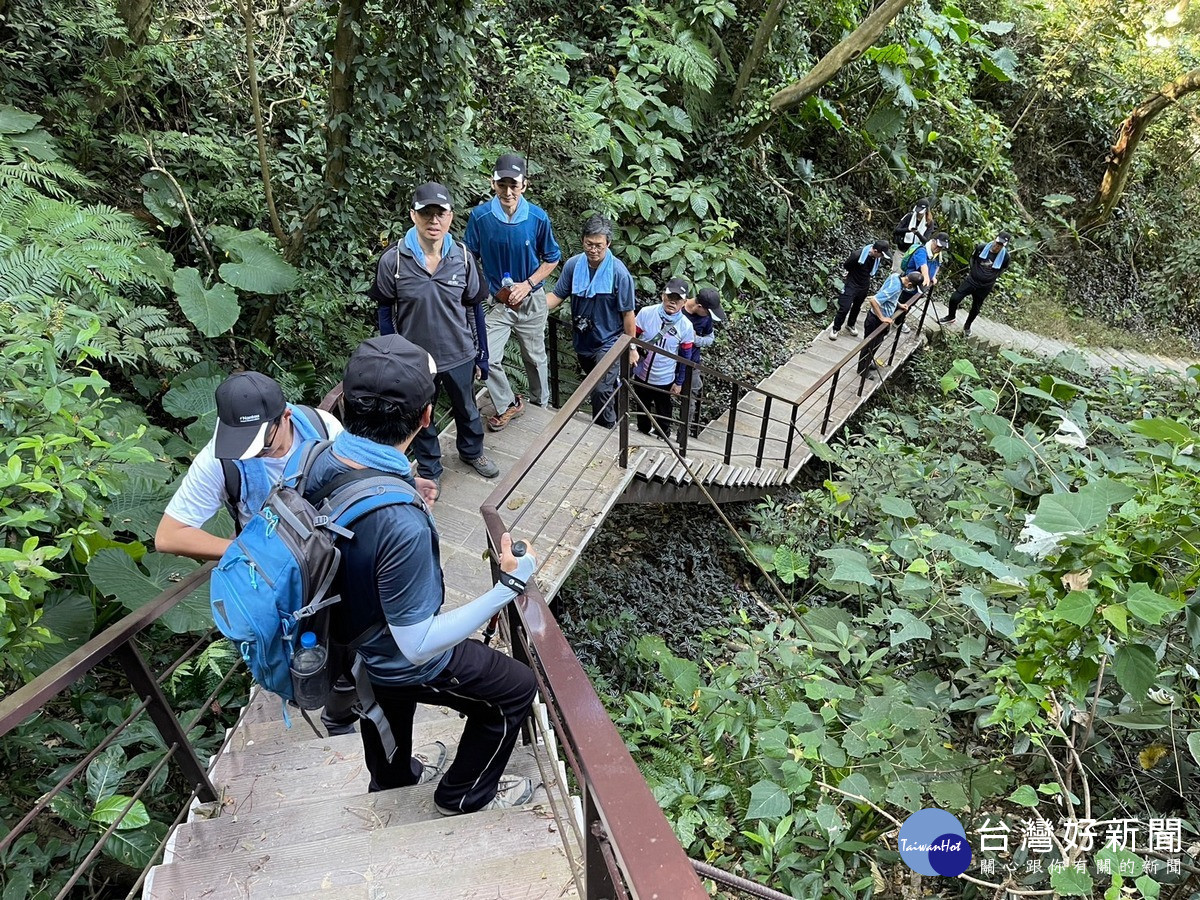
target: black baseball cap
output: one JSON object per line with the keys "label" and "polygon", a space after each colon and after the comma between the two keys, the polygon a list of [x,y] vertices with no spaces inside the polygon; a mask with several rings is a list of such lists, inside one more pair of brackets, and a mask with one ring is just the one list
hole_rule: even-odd
{"label": "black baseball cap", "polygon": [[676,295],[684,298],[688,297],[689,285],[686,279],[679,277],[668,280],[664,288],[664,293],[670,295]]}
{"label": "black baseball cap", "polygon": [[496,181],[506,178],[521,180],[527,176],[527,165],[524,158],[516,154],[506,154],[499,157],[496,163],[492,179]]}
{"label": "black baseball cap", "polygon": [[236,374],[225,380],[216,390],[217,422],[214,438],[214,456],[219,459],[247,459],[257,456],[265,446],[266,434],[271,422],[281,416],[287,408],[281,387],[275,380],[258,372],[249,371]]}
{"label": "black baseball cap", "polygon": [[936,234],[934,239],[938,247],[945,248],[949,247],[950,241],[948,233],[943,231]]}
{"label": "black baseball cap", "polygon": [[450,193],[446,187],[438,183],[429,182],[416,189],[413,196],[412,209],[418,211],[429,206],[439,206],[448,209],[452,209]]}
{"label": "black baseball cap", "polygon": [[928,198],[921,198],[916,201],[915,207],[919,210],[924,209],[928,209],[932,204],[931,200]]}
{"label": "black baseball cap", "polygon": [[344,400],[376,398],[395,402],[410,410],[422,410],[434,400],[436,365],[428,352],[398,334],[376,336],[361,343],[348,361],[342,381]]}
{"label": "black baseball cap", "polygon": [[716,322],[723,322],[725,317],[719,292],[714,288],[705,288],[700,290],[696,298],[697,302],[707,310],[712,319]]}
{"label": "black baseball cap", "polygon": [[997,236],[996,241],[1006,246],[1012,239],[1012,235],[1006,231],[1000,231]]}
{"label": "black baseball cap", "polygon": [[890,253],[891,249],[889,241],[885,240],[876,240],[873,244],[871,248],[884,254]]}

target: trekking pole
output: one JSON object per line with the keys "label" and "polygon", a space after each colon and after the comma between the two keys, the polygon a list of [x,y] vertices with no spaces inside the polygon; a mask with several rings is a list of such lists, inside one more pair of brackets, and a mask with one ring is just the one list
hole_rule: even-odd
{"label": "trekking pole", "polygon": [[[485,630],[483,638],[483,642],[485,646],[489,646],[497,630],[500,614],[498,611],[490,620]],[[527,545],[523,540],[512,543],[511,550],[512,555],[517,558],[523,557],[527,551]]]}

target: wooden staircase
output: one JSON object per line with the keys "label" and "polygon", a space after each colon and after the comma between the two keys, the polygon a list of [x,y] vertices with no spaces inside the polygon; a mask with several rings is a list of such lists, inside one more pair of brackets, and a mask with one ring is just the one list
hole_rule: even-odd
{"label": "wooden staircase", "polygon": [[[573,840],[573,828],[560,829],[549,808],[547,789],[541,786],[528,806],[452,817],[441,817],[433,805],[434,783],[370,794],[359,734],[319,738],[297,714],[289,730],[283,724],[279,698],[258,690],[211,768],[211,778],[223,793],[220,803],[195,806],[170,839],[163,863],[150,871],[143,897],[176,900],[237,900],[278,897],[453,900],[483,897],[562,898],[578,896],[563,840]],[[465,720],[447,708],[418,706],[414,730],[414,747],[442,740],[451,761]],[[560,789],[561,769],[538,759],[538,746],[517,747],[507,770]]]}

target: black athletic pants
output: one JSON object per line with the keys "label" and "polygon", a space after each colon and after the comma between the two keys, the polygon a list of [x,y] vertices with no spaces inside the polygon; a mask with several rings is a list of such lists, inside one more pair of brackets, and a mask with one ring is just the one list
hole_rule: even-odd
{"label": "black athletic pants", "polygon": [[[484,454],[484,431],[482,419],[476,405],[473,380],[475,365],[473,360],[456,367],[436,374],[434,380],[438,393],[445,392],[450,400],[453,417],[456,425],[456,447],[462,460],[475,460]],[[419,464],[419,473],[422,477],[436,479],[442,475],[441,451],[438,428],[432,421],[429,426],[419,431],[412,441],[411,448]]]}
{"label": "black athletic pants", "polygon": [[847,282],[840,296],[838,309],[833,324],[833,331],[840,331],[844,325],[855,326],[859,313],[864,302],[870,291],[869,286],[862,288],[856,287]]}
{"label": "black athletic pants", "polygon": [[455,646],[449,663],[433,680],[423,685],[397,687],[372,683],[376,699],[390,722],[397,749],[390,763],[387,759],[377,731],[369,719],[362,719],[360,725],[367,767],[371,773],[370,792],[416,784],[421,774],[421,765],[412,758],[412,726],[416,703],[448,706],[468,716],[453,763],[444,772],[434,794],[436,804],[444,808],[472,812],[484,807],[493,799],[535,695],[536,683],[532,671],[525,665],[471,638]]}
{"label": "black athletic pants", "polygon": [[[651,414],[668,439],[672,436],[673,395],[669,393],[672,384],[653,386],[640,381],[634,381],[634,393],[641,401],[637,410],[637,429],[643,434],[659,436],[651,422]],[[649,410],[650,415],[643,411],[642,404]]]}
{"label": "black athletic pants", "polygon": [[[616,425],[617,415],[615,394],[618,386],[620,374],[619,365],[614,365],[604,375],[590,394],[593,416],[598,425],[611,429]],[[580,368],[585,376],[593,370],[607,353],[607,347],[595,353],[577,353]]]}
{"label": "black athletic pants", "polygon": [[[870,371],[873,365],[873,356],[889,331],[885,330],[869,340],[860,353],[857,368],[858,375],[863,376]],[[872,308],[868,311],[864,325],[864,336],[867,336],[880,327],[882,323]]]}
{"label": "black athletic pants", "polygon": [[958,306],[964,297],[970,293],[972,300],[968,316],[964,325],[964,329],[969,329],[979,312],[983,302],[993,289],[994,285],[984,286],[975,282],[968,276],[961,283],[949,300],[948,314],[951,319],[955,318]]}

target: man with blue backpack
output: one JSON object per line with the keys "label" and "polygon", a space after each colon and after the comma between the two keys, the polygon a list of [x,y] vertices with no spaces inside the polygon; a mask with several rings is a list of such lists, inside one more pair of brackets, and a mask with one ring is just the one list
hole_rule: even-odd
{"label": "man with blue backpack", "polygon": [[520,593],[537,564],[531,552],[515,557],[507,534],[500,549],[500,583],[475,600],[450,611],[442,609],[445,594],[437,529],[416,489],[406,452],[416,435],[430,424],[435,394],[434,365],[429,353],[399,335],[386,335],[365,341],[349,359],[343,379],[343,432],[314,456],[303,492],[309,500],[329,502],[335,522],[343,522],[337,511],[351,502],[338,499],[361,483],[389,491],[392,499],[370,500],[377,506],[348,524],[354,537],[340,541],[341,556],[331,590],[343,599],[330,607],[331,637],[356,649],[355,677],[362,696],[365,686],[380,714],[363,719],[361,731],[372,791],[417,784],[428,776],[425,765],[412,756],[412,723],[416,703],[446,705],[466,714],[467,722],[453,763],[443,774],[434,795],[439,813],[451,815],[528,803],[536,786],[528,778],[505,777],[504,771],[537,688],[530,668],[470,637]]}

